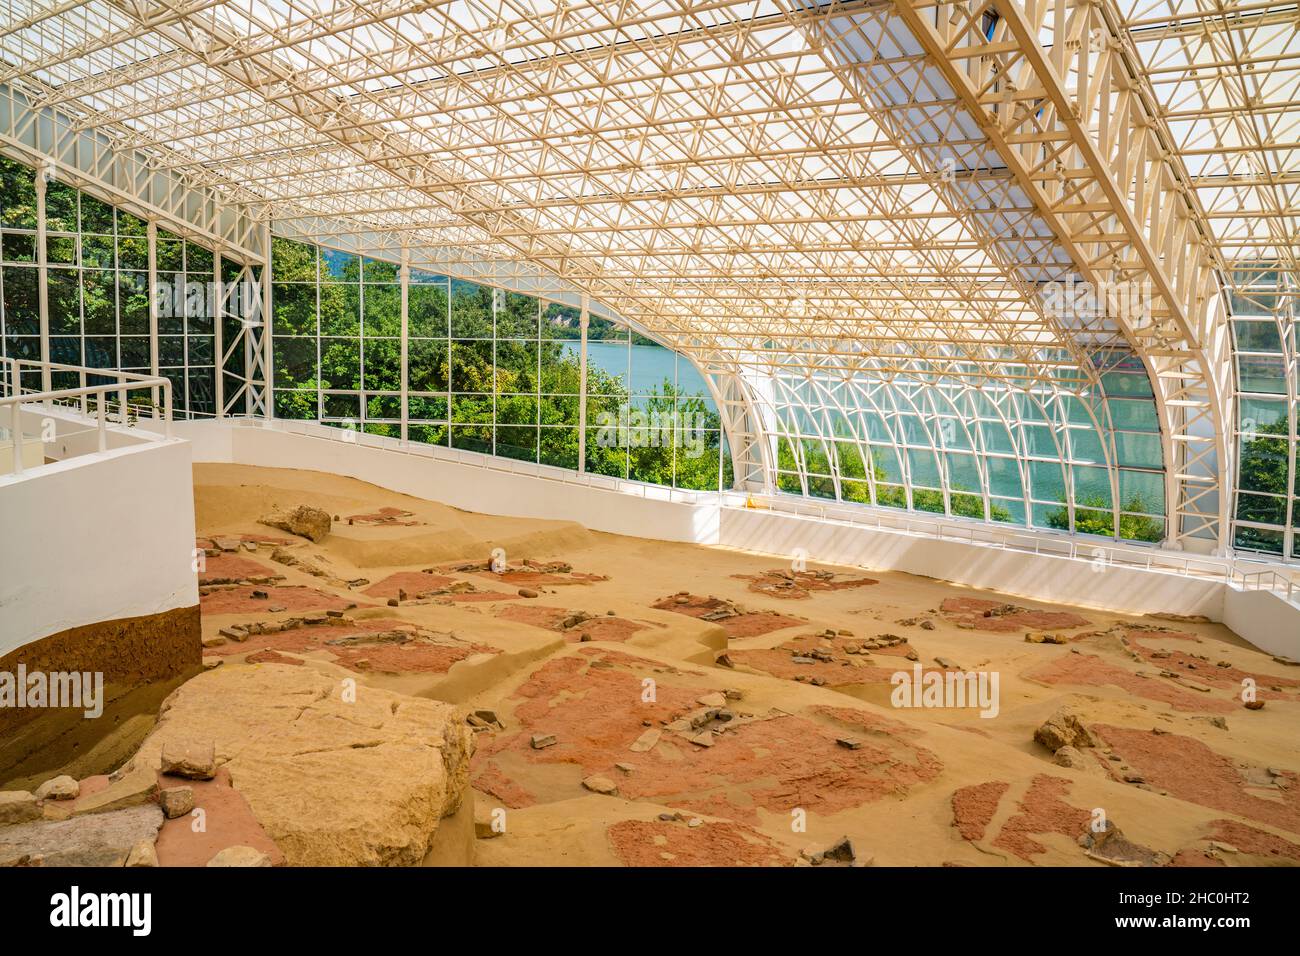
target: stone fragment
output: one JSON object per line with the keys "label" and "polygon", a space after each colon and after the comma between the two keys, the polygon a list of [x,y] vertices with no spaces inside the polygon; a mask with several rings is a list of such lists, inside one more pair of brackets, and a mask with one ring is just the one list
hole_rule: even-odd
{"label": "stone fragment", "polygon": [[124,865],[127,868],[158,868],[159,863],[154,841],[147,839],[136,842],[129,852]]}
{"label": "stone fragment", "polygon": [[1068,642],[1066,638],[1060,635],[1043,632],[1031,632],[1026,634],[1025,641],[1029,643],[1044,644],[1063,645]]}
{"label": "stone fragment", "polygon": [[618,791],[616,783],[608,778],[600,775],[593,775],[586,778],[582,781],[582,786],[586,789],[592,792],[604,795],[616,795]]}
{"label": "stone fragment", "polygon": [[706,748],[714,746],[716,742],[714,733],[707,730],[689,739],[691,743]]}
{"label": "stone fragment", "polygon": [[1254,711],[1263,709],[1265,705],[1265,700],[1255,700],[1253,701],[1245,702],[1244,706],[1246,709]]}
{"label": "stone fragment", "polygon": [[180,786],[161,789],[159,795],[159,803],[167,819],[173,819],[189,813],[194,809],[194,796],[193,789],[188,786]]}
{"label": "stone fragment", "polygon": [[646,752],[652,749],[659,741],[662,735],[662,730],[655,728],[644,731],[631,745],[629,749],[633,752],[638,753]]}
{"label": "stone fragment", "polygon": [[557,744],[557,737],[553,734],[533,734],[530,741],[532,749],[540,750]]}
{"label": "stone fragment", "polygon": [[264,853],[252,847],[240,845],[225,848],[212,857],[207,863],[206,867],[272,867],[271,859]]}
{"label": "stone fragment", "polygon": [[1078,715],[1066,708],[1056,712],[1035,731],[1033,738],[1054,753],[1066,746],[1084,748],[1097,746],[1095,739],[1087,729]]}
{"label": "stone fragment", "polygon": [[724,693],[711,693],[700,696],[695,701],[700,705],[707,708],[721,708],[725,706],[727,698]]}
{"label": "stone fragment", "polygon": [[531,599],[539,597],[539,593],[535,590],[527,588],[519,588],[517,592],[519,596],[527,599]]}
{"label": "stone fragment", "polygon": [[42,813],[35,795],[28,791],[0,791],[0,826],[16,825],[41,818]]}
{"label": "stone fragment", "polygon": [[63,820],[38,820],[0,829],[0,867],[12,865],[25,857],[31,859],[40,858],[43,866],[123,867],[134,849],[142,840],[152,845],[163,822],[163,812],[155,805],[142,805],[108,812],[79,815]]}
{"label": "stone fragment", "polygon": [[330,533],[331,527],[330,515],[320,509],[305,505],[301,505],[291,512],[286,513],[278,511],[259,519],[259,523],[285,531],[298,536],[305,537],[315,542],[320,542]]}
{"label": "stone fragment", "polygon": [[163,744],[161,754],[161,772],[166,775],[191,779],[208,780],[215,776],[216,768],[215,750],[212,741],[203,742],[183,739],[171,739]]}
{"label": "stone fragment", "polygon": [[824,851],[823,860],[845,863],[853,863],[856,857],[852,842],[848,836],[843,836]]}
{"label": "stone fragment", "polygon": [[73,800],[79,795],[80,786],[77,780],[67,775],[62,775],[46,781],[34,792],[37,800]]}
{"label": "stone fragment", "polygon": [[1096,761],[1091,759],[1075,746],[1068,745],[1060,748],[1054,753],[1053,762],[1059,766],[1100,774],[1104,772]]}
{"label": "stone fragment", "polygon": [[1165,853],[1134,843],[1126,838],[1112,820],[1106,820],[1101,831],[1088,830],[1077,840],[1088,857],[1113,866],[1126,867],[1158,867],[1167,865],[1171,858]]}

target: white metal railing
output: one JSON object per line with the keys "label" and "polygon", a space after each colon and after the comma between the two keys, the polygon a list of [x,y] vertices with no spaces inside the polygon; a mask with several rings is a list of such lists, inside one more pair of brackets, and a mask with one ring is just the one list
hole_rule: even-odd
{"label": "white metal railing", "polygon": [[[96,451],[107,451],[109,424],[127,427],[147,418],[161,426],[163,438],[172,438],[172,382],[165,377],[144,375],[115,370],[5,357],[0,364],[0,419],[7,422],[13,455],[12,474],[23,473],[23,446],[22,407],[59,407],[77,412],[84,418],[94,417],[94,425],[85,429],[61,432],[60,440],[93,431],[97,433]],[[44,388],[44,383],[77,375],[78,386],[69,388]],[[42,385],[29,389],[23,382],[24,372],[39,374]],[[149,403],[131,403],[130,394],[146,390],[152,394]],[[93,379],[109,380],[96,384],[87,384]]]}
{"label": "white metal railing", "polygon": [[273,428],[284,432],[343,443],[383,449],[403,454],[541,479],[572,486],[613,491],[647,499],[688,504],[712,505],[733,510],[759,510],[886,532],[1075,560],[1102,567],[1124,567],[1229,583],[1245,589],[1272,591],[1287,600],[1300,603],[1300,583],[1283,568],[1255,561],[1078,538],[1065,532],[1032,531],[948,518],[926,518],[907,512],[861,506],[826,505],[783,496],[751,494],[738,491],[688,491],[484,454],[327,426],[313,421],[255,418],[232,419],[246,427]]}

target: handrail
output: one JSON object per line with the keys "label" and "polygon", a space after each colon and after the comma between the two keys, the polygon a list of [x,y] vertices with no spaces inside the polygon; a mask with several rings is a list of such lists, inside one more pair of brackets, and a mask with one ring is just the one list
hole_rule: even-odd
{"label": "handrail", "polygon": [[[8,394],[0,396],[0,408],[8,406],[13,459],[10,472],[16,476],[23,473],[21,410],[23,405],[41,404],[48,408],[57,403],[75,401],[82,415],[90,416],[89,398],[94,397],[98,451],[107,451],[108,395],[117,392],[120,423],[127,426],[132,407],[128,400],[129,393],[149,389],[156,398],[150,405],[153,420],[163,422],[163,438],[171,440],[173,419],[171,380],[161,376],[151,376],[117,370],[11,358],[0,359],[8,369],[8,375],[0,375],[0,385]],[[22,374],[24,369],[41,371],[43,382],[56,372],[75,373],[79,376],[80,387],[27,392],[23,391]],[[114,381],[96,385],[87,385],[89,377],[108,378]],[[162,398],[161,405],[156,400],[160,389]]]}
{"label": "handrail", "polygon": [[918,537],[958,541],[979,546],[1087,562],[1100,567],[1125,567],[1240,585],[1251,590],[1269,590],[1289,601],[1300,599],[1300,583],[1269,567],[1252,567],[1253,562],[1103,541],[1083,540],[1062,532],[1030,531],[948,519],[930,520],[909,513],[861,506],[826,506],[818,503],[736,491],[690,491],[510,459],[328,426],[315,421],[237,417],[231,420],[244,427],[261,427],[347,444],[358,444],[462,465],[527,476],[565,484],[689,504],[712,503],[732,511],[754,511],[756,505],[769,512]]}

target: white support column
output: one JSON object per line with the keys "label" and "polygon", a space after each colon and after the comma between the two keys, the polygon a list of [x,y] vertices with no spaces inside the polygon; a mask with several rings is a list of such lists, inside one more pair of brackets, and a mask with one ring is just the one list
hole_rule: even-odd
{"label": "white support column", "polygon": [[586,471],[585,459],[587,422],[587,376],[588,354],[589,298],[583,295],[580,316],[580,325],[579,428],[578,445],[579,461],[577,470],[581,473]]}
{"label": "white support column", "polygon": [[217,418],[223,418],[225,413],[224,370],[224,343],[222,289],[222,256],[220,246],[215,246],[213,253],[213,273],[210,309],[214,326],[214,354],[215,374],[214,378],[215,414]]}
{"label": "white support column", "polygon": [[404,242],[402,250],[402,260],[399,268],[400,290],[400,420],[400,438],[403,443],[408,442],[409,420],[408,401],[409,389],[408,346],[409,324],[409,285],[410,277],[409,250]]}
{"label": "white support column", "polygon": [[263,247],[265,251],[265,263],[262,274],[261,291],[261,308],[264,385],[264,418],[268,420],[274,418],[274,374],[272,304],[272,240],[270,222],[263,224]]}
{"label": "white support column", "polygon": [[51,374],[48,364],[51,359],[49,329],[47,235],[46,197],[48,178],[52,176],[52,168],[43,164],[36,172],[35,181],[36,203],[36,257],[38,280],[38,303],[40,350],[40,359],[43,364],[41,375],[41,391],[52,391]]}
{"label": "white support column", "polygon": [[[156,378],[159,374],[160,365],[159,356],[159,311],[157,269],[157,224],[151,220],[146,225],[147,249],[147,269],[150,364],[150,374]],[[154,408],[154,418],[158,415],[159,390],[157,386],[151,389],[151,402]]]}

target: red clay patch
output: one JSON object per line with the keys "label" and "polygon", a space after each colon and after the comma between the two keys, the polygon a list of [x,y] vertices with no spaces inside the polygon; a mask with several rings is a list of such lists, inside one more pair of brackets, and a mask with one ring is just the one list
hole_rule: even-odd
{"label": "red clay patch", "polygon": [[[1260,781],[1253,784],[1232,761],[1194,738],[1168,733],[1158,735],[1150,731],[1097,724],[1093,730],[1153,787],[1166,790],[1179,799],[1251,819],[1300,834],[1300,776],[1285,771],[1275,778],[1280,785],[1272,788],[1261,781],[1272,776],[1259,767]],[[1247,787],[1277,794],[1275,799],[1268,799],[1251,793]]]}
{"label": "red clay patch", "polygon": [[963,597],[945,599],[939,608],[949,620],[957,626],[993,632],[1013,632],[1031,629],[1070,629],[1088,625],[1090,621],[1073,612],[1059,611],[1040,611],[991,600]]}
{"label": "red clay patch", "polygon": [[1025,678],[1053,685],[1098,686],[1112,685],[1140,697],[1165,703],[1179,711],[1225,713],[1235,709],[1233,704],[1175,687],[1158,678],[1144,678],[1122,668],[1108,663],[1098,656],[1068,653],[1026,672]]}
{"label": "red clay patch", "polygon": [[879,584],[878,580],[869,578],[838,578],[834,573],[825,571],[807,571],[799,572],[775,569],[752,575],[737,574],[734,578],[749,582],[749,590],[769,596],[784,599],[809,599],[814,591],[830,591],[859,588]]}
{"label": "red clay patch", "polygon": [[[736,728],[717,734],[713,747],[699,748],[677,734],[664,729],[658,744],[648,752],[634,753],[629,748],[646,730],[644,719],[659,727],[697,708],[696,700],[706,689],[675,687],[658,676],[655,701],[642,702],[642,677],[664,670],[659,664],[626,656],[583,655],[560,658],[543,665],[514,694],[522,700],[513,714],[519,733],[499,735],[483,744],[475,757],[476,787],[506,801],[511,796],[495,787],[504,766],[494,758],[509,751],[511,761],[579,765],[582,775],[600,773],[618,780],[620,795],[691,808],[716,808],[719,795],[736,807],[735,815],[757,822],[756,808],[785,813],[795,806],[828,814],[907,791],[912,785],[937,777],[942,765],[934,755],[888,732],[864,728],[860,748],[852,751],[835,742],[842,733],[809,719],[787,715],[738,722]],[[530,748],[532,734],[555,734],[557,743],[540,751]],[[632,762],[637,770],[625,776],[613,767],[618,762]]]}
{"label": "red clay patch", "polygon": [[218,584],[235,583],[251,579],[274,578],[283,580],[283,576],[259,562],[229,553],[222,553],[204,558],[204,568],[198,573],[200,586]]}
{"label": "red clay patch", "polygon": [[1243,852],[1260,856],[1282,857],[1300,862],[1300,846],[1274,834],[1234,821],[1220,819],[1213,821],[1210,839],[1226,843]]}
{"label": "red clay patch", "polygon": [[572,612],[566,609],[534,604],[513,604],[496,609],[495,614],[499,618],[562,634],[569,642],[583,642],[584,634],[589,641],[622,642],[641,630],[647,630],[650,625],[614,616],[595,616],[567,628],[562,625]]}
{"label": "red clay patch", "polygon": [[[799,635],[771,649],[730,649],[728,655],[732,661],[785,680],[807,679],[811,683],[820,683],[833,688],[863,684],[888,682],[899,667],[882,667],[869,663],[873,654],[902,657],[916,653],[906,641],[890,647],[874,648],[865,654],[848,654],[847,647],[864,644],[862,640],[846,636],[826,637],[818,635]],[[815,653],[829,656],[829,660],[808,656]]]}
{"label": "red clay patch", "polygon": [[413,513],[390,507],[382,507],[378,512],[370,514],[362,514],[347,516],[346,520],[349,525],[389,526],[411,527],[425,524],[418,520],[408,520],[414,518]]}
{"label": "red clay patch", "polygon": [[723,628],[730,640],[757,636],[806,623],[802,620],[770,611],[754,612],[743,611],[731,602],[716,598],[686,594],[670,595],[651,605],[654,609],[670,611],[717,624]]}
{"label": "red clay patch", "polygon": [[706,822],[696,827],[689,827],[683,822],[625,820],[612,825],[606,831],[613,852],[625,865],[639,867],[761,866],[777,866],[792,865],[792,860],[772,841],[752,828],[729,821]]}
{"label": "red clay patch", "polygon": [[399,597],[399,591],[405,591],[409,597],[417,598],[426,592],[445,588],[455,583],[454,578],[418,571],[416,572],[397,572],[388,576],[361,592],[375,598],[386,599]]}
{"label": "red clay patch", "polygon": [[1048,848],[1032,838],[1036,835],[1059,833],[1073,840],[1082,835],[1091,819],[1089,811],[1069,805],[1064,799],[1068,794],[1071,782],[1066,779],[1040,774],[1034,777],[1028,790],[1018,803],[1019,813],[1008,819],[993,842],[993,846],[1007,850],[1027,861],[1032,861],[1032,856],[1045,852]]}
{"label": "red clay patch", "polygon": [[155,845],[160,867],[202,867],[223,848],[239,845],[250,846],[268,855],[275,865],[283,865],[285,857],[258,822],[243,796],[232,787],[228,770],[224,767],[217,770],[216,776],[211,781],[187,780],[159,775],[158,786],[162,789],[186,785],[193,790],[195,807],[204,810],[205,829],[199,833],[193,830],[194,817],[188,814],[164,821]]}
{"label": "red clay patch", "polygon": [[[314,588],[302,586],[267,586],[258,588],[244,587],[215,591],[200,597],[201,613],[214,615],[221,614],[244,614],[251,615],[266,611],[269,606],[280,606],[289,611],[312,611],[347,610],[357,603]],[[263,590],[269,595],[269,599],[261,599],[252,597],[254,590]]]}
{"label": "red clay patch", "polygon": [[1206,685],[1224,689],[1240,690],[1245,680],[1253,680],[1257,686],[1257,698],[1273,700],[1298,700],[1297,695],[1271,691],[1264,689],[1271,687],[1300,687],[1300,680],[1277,676],[1244,671],[1234,666],[1220,668],[1215,662],[1180,651],[1151,648],[1140,642],[1141,638],[1167,638],[1181,636],[1168,634],[1135,634],[1131,646],[1147,662],[1157,667]]}
{"label": "red clay patch", "polygon": [[1009,784],[1001,781],[992,781],[960,788],[953,793],[951,800],[953,812],[953,822],[963,839],[970,841],[978,841],[983,839],[987,827],[996,813],[1000,800],[1009,788]]}
{"label": "red clay patch", "polygon": [[[500,653],[497,649],[443,635],[431,635],[407,622],[389,618],[380,618],[344,625],[311,625],[271,634],[250,635],[245,643],[229,643],[205,650],[205,655],[234,656],[252,652],[247,659],[253,661],[263,654],[298,654],[322,650],[333,656],[339,665],[358,672],[403,673],[445,673],[457,662],[479,653]],[[372,637],[397,631],[409,632],[410,638],[407,642],[361,642],[351,647],[328,643],[351,637]],[[302,663],[287,658],[286,663]]]}
{"label": "red clay patch", "polygon": [[286,656],[271,649],[264,649],[248,655],[245,659],[245,663],[273,663],[302,666],[304,663],[300,658]]}

